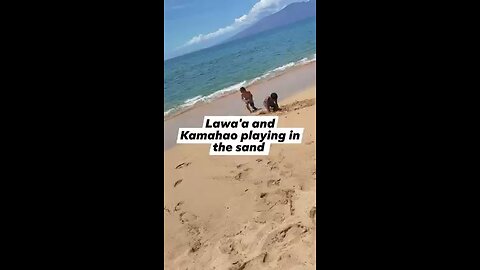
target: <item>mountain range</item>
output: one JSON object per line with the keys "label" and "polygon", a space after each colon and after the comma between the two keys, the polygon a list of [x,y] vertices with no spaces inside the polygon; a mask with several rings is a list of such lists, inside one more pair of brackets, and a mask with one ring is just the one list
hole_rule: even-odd
{"label": "mountain range", "polygon": [[251,36],[272,29],[290,24],[299,21],[312,17],[316,16],[316,0],[311,0],[307,2],[298,2],[290,4],[281,10],[275,13],[263,18],[251,26],[238,33],[232,37],[226,40],[226,42]]}
{"label": "mountain range", "polygon": [[[217,41],[214,39],[207,42],[200,46],[184,48],[178,49],[169,55],[168,59],[174,58],[179,56],[188,54],[217,46],[223,44],[228,43],[231,41],[255,35],[265,31],[281,27],[306,19],[313,17],[316,17],[316,0],[309,0],[311,1],[299,2],[295,2],[288,5],[279,11],[261,19],[252,25],[235,34],[232,36]],[[164,58],[167,59],[167,58],[164,54]]]}

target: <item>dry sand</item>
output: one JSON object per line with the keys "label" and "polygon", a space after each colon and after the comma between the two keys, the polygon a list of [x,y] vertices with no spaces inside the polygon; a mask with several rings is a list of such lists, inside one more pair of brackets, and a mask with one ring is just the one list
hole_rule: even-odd
{"label": "dry sand", "polygon": [[187,270],[277,269],[315,269],[316,233],[316,159],[315,146],[316,142],[315,125],[315,85],[279,103],[285,110],[275,114],[279,115],[279,127],[305,127],[302,144],[272,144],[269,156],[209,156],[209,145],[178,145],[165,151],[164,196],[164,269]]}
{"label": "dry sand", "polygon": [[[237,92],[218,99],[210,103],[200,103],[193,109],[185,112],[170,119],[164,121],[165,138],[164,143],[164,150],[168,149],[176,145],[176,140],[178,128],[183,127],[201,127],[205,115],[213,116],[218,115],[224,116],[229,115],[237,116],[242,115],[250,115],[247,111],[243,102],[240,102],[240,97],[238,92]],[[291,96],[297,94],[312,85],[316,84],[316,61],[308,64],[290,69],[286,72],[268,80],[263,80],[246,88],[252,92],[257,107],[262,108],[264,98],[272,92],[276,92],[280,98]]]}

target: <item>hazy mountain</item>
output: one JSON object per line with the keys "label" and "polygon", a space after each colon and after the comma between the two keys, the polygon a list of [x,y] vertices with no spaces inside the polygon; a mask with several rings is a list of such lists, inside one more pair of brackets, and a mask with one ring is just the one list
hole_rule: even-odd
{"label": "hazy mountain", "polygon": [[258,33],[286,25],[311,17],[316,16],[316,0],[311,0],[307,2],[299,2],[293,3],[287,6],[281,10],[264,18],[257,22],[253,25],[230,38],[227,41],[238,39],[257,34]]}

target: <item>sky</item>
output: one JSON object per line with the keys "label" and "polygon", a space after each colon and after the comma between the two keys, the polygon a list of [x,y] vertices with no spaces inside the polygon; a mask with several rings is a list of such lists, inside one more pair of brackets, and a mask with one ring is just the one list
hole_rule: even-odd
{"label": "sky", "polygon": [[278,11],[287,5],[294,2],[301,2],[307,0],[164,0],[164,58],[167,59],[208,47],[212,46],[232,36],[256,22],[262,18]]}

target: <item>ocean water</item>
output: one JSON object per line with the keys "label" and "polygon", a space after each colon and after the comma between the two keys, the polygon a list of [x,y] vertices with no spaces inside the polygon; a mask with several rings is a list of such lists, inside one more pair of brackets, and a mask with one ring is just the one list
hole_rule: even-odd
{"label": "ocean water", "polygon": [[236,91],[242,86],[247,87],[252,84],[271,77],[276,76],[296,66],[305,64],[316,60],[316,18],[309,19],[242,39],[226,43],[203,50],[164,61],[164,117],[170,116],[191,108],[197,104],[204,102],[210,102],[215,99]]}

